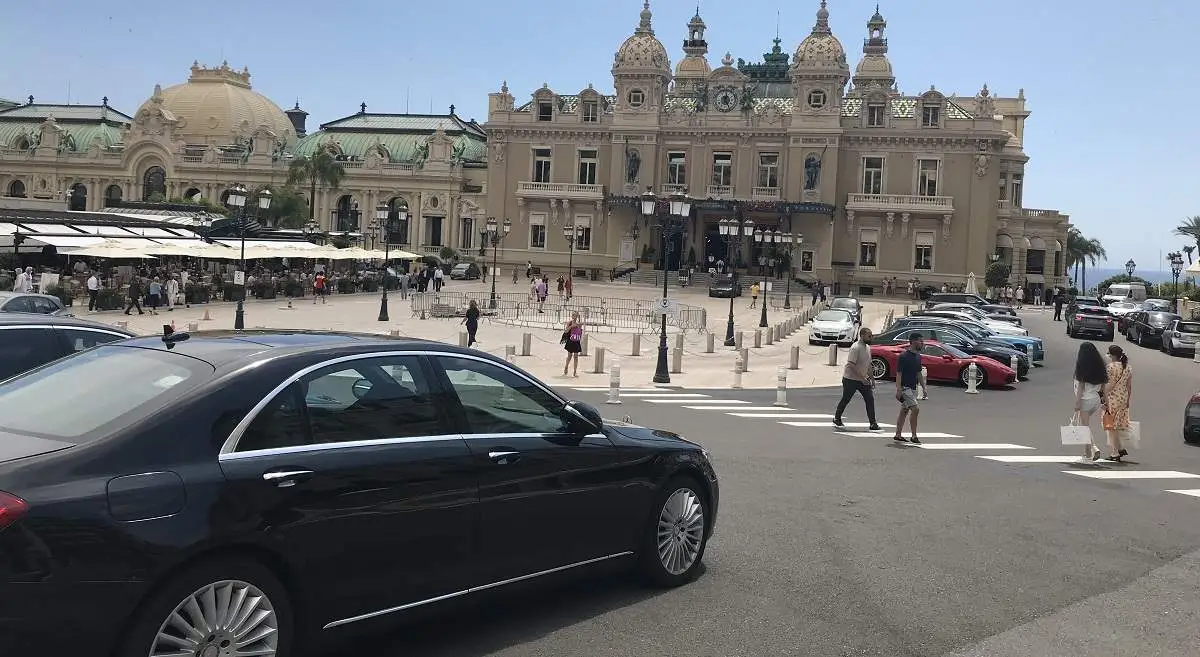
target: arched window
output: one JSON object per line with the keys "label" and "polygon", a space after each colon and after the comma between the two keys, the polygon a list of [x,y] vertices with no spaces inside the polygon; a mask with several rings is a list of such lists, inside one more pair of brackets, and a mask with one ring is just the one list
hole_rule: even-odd
{"label": "arched window", "polygon": [[112,206],[122,201],[123,197],[122,189],[119,185],[113,184],[106,187],[104,196],[106,207]]}
{"label": "arched window", "polygon": [[147,201],[158,200],[162,201],[166,200],[166,172],[161,166],[152,166],[143,174],[143,191],[142,200]]}
{"label": "arched window", "polygon": [[85,211],[87,208],[87,199],[88,191],[86,185],[79,183],[75,183],[70,189],[71,192],[69,204],[69,210],[76,211]]}
{"label": "arched window", "polygon": [[388,202],[390,226],[389,237],[389,243],[394,244],[409,244],[409,227],[412,209],[410,205],[408,208],[408,215],[403,221],[399,220],[398,213],[398,208],[408,203],[403,197],[397,196],[390,199]]}
{"label": "arched window", "polygon": [[22,198],[26,197],[26,188],[24,182],[16,179],[8,186],[8,196],[13,197]]}
{"label": "arched window", "polygon": [[344,232],[357,231],[359,215],[358,204],[351,195],[344,195],[338,198],[334,215],[333,228],[335,232]]}

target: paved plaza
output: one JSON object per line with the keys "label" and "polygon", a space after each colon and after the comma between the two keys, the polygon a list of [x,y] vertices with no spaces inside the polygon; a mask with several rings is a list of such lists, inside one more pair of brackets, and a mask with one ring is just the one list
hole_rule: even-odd
{"label": "paved plaza", "polygon": [[[277,328],[351,331],[401,335],[457,344],[465,331],[460,318],[421,318],[410,302],[394,291],[389,294],[389,322],[378,322],[380,294],[330,295],[326,304],[314,303],[311,297],[294,300],[289,309],[287,299],[251,300],[245,304],[245,328]],[[748,295],[734,299],[735,331],[742,332],[750,363],[741,380],[744,388],[776,388],[778,366],[790,366],[792,346],[800,347],[799,369],[788,371],[788,386],[793,388],[839,384],[842,368],[827,366],[828,348],[808,344],[806,327],[801,326],[784,339],[768,345],[764,333],[759,348],[753,347],[761,318],[760,307],[751,309]],[[736,349],[723,346],[730,300],[707,297],[707,289],[672,288],[669,295],[681,304],[703,308],[707,314],[706,331],[668,329],[669,345],[674,350],[678,334],[683,336],[682,371],[671,376],[671,384],[690,388],[732,386]],[[562,374],[566,354],[559,342],[562,324],[568,317],[556,296],[549,299],[544,315],[523,315],[520,325],[503,318],[482,320],[478,336],[480,349],[504,358],[507,345],[515,348],[517,364],[539,377],[557,385],[568,385]],[[588,354],[579,358],[578,381],[591,385],[609,385],[609,373],[614,357],[620,359],[622,386],[649,385],[656,368],[658,334],[588,324]],[[72,310],[79,316],[113,324],[126,321],[129,329],[142,334],[161,333],[163,323],[174,322],[177,330],[187,330],[190,324],[197,324],[200,330],[225,330],[233,327],[235,304],[210,303],[151,314],[126,316],[118,312],[89,313],[78,306]],[[661,290],[642,285],[582,282],[575,287],[577,298],[639,301],[652,308],[661,297]],[[903,312],[900,301],[866,301],[863,324],[878,331],[888,311]],[[811,298],[802,292],[791,295],[792,309],[768,308],[768,324],[772,327],[811,308]],[[485,311],[491,283],[451,281],[443,291],[473,296]],[[525,281],[500,280],[498,294],[524,291]],[[596,349],[605,348],[606,356],[601,373],[596,373]],[[524,334],[530,334],[529,356],[521,356]],[[640,341],[640,356],[632,356],[635,339]],[[710,333],[714,341],[713,353],[706,352]]]}

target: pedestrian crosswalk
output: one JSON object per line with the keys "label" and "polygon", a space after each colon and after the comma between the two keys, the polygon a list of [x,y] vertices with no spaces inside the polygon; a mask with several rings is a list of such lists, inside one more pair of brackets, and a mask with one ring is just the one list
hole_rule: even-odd
{"label": "pedestrian crosswalk", "polygon": [[[993,463],[1016,466],[1059,465],[1080,467],[1060,471],[1078,478],[1099,481],[1137,481],[1158,482],[1166,486],[1173,481],[1181,482],[1200,479],[1200,474],[1174,470],[1137,469],[1137,465],[1128,462],[1116,463],[1107,460],[1093,461],[1084,459],[1080,454],[1060,455],[1035,453],[1036,447],[1012,443],[957,442],[966,439],[961,434],[922,430],[918,435],[922,440],[921,444],[897,443],[887,439],[885,444],[936,452],[959,453]],[[832,427],[833,413],[819,413],[783,405],[766,405],[715,393],[685,391],[677,388],[638,388],[620,390],[620,397],[651,404],[718,413],[736,418],[762,420],[793,429],[829,429],[821,435],[860,439],[886,439],[896,428],[894,424],[880,423],[880,431],[867,431],[868,423],[860,420],[846,420],[842,428]],[[1164,492],[1200,499],[1200,488],[1162,488]],[[607,387],[576,387],[580,392],[610,392]]]}

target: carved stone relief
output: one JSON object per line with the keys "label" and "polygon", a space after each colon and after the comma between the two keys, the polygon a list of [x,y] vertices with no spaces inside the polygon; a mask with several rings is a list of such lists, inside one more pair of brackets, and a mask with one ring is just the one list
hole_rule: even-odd
{"label": "carved stone relief", "polygon": [[855,215],[855,211],[851,210],[846,210],[847,226],[847,232],[852,234],[853,232]]}
{"label": "carved stone relief", "polygon": [[889,239],[893,236],[894,227],[895,213],[893,212],[886,212],[886,235]]}
{"label": "carved stone relief", "polygon": [[905,212],[901,214],[901,237],[907,237],[908,233],[908,229],[910,218],[910,213]]}

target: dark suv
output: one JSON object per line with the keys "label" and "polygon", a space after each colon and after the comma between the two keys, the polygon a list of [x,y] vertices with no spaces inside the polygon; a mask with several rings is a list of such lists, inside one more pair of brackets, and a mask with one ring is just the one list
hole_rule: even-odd
{"label": "dark suv", "polygon": [[1070,337],[1080,337],[1084,335],[1094,335],[1108,341],[1114,340],[1116,326],[1115,319],[1109,311],[1098,304],[1094,305],[1084,302],[1084,298],[1080,297],[1069,309],[1066,318],[1066,334]]}
{"label": "dark suv", "polygon": [[135,336],[133,333],[104,324],[68,317],[50,316],[41,314],[0,312],[0,381],[49,362],[98,345]]}
{"label": "dark suv", "polygon": [[935,306],[941,304],[968,304],[974,306],[984,306],[989,305],[988,301],[982,297],[976,294],[964,293],[935,293],[929,295],[925,300],[925,307],[930,310]]}

